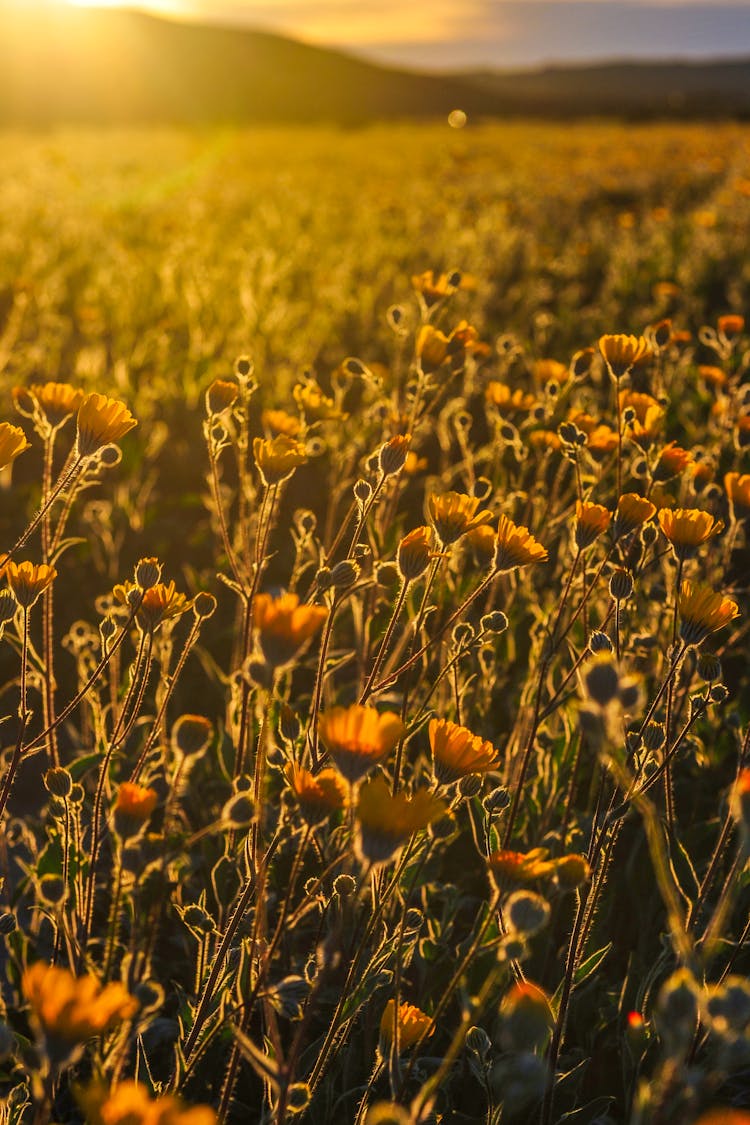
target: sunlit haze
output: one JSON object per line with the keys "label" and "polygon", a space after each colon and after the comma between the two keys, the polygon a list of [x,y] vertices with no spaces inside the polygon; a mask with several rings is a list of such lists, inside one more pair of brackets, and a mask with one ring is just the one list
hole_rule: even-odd
{"label": "sunlit haze", "polygon": [[609,60],[616,58],[716,58],[750,54],[750,0],[715,2],[708,0],[416,0],[406,4],[401,0],[130,0],[47,0],[55,4],[81,7],[132,8],[180,19],[262,28],[309,42],[337,47],[386,63],[426,69],[526,66],[549,62]]}

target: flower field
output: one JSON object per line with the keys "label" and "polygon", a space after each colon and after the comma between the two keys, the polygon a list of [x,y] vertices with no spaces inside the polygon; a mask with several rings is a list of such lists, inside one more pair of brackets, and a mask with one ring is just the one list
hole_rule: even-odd
{"label": "flower field", "polygon": [[446,125],[235,132],[78,132],[4,136],[0,237],[0,1120],[6,1125],[91,1122],[95,1125],[329,1124],[748,1125],[750,1121],[750,365],[750,126],[515,123],[450,130]]}

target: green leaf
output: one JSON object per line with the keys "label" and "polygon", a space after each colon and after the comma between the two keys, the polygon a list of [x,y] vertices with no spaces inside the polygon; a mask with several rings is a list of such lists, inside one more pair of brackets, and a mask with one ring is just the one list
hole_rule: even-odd
{"label": "green leaf", "polygon": [[579,965],[575,971],[573,979],[574,986],[580,985],[594,973],[604,960],[611,949],[613,943],[609,942],[606,946],[592,954],[584,961]]}

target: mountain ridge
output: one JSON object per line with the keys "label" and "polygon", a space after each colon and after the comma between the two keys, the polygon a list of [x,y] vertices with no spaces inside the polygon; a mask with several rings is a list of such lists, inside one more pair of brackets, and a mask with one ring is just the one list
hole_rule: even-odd
{"label": "mountain ridge", "polygon": [[459,107],[472,118],[537,114],[556,117],[598,114],[750,116],[750,58],[718,63],[620,63],[552,66],[531,70],[425,73],[376,64],[342,52],[305,43],[267,31],[183,22],[133,10],[13,6],[0,4],[0,125],[17,126],[174,124],[189,125],[329,122],[352,126],[383,119],[440,117]]}

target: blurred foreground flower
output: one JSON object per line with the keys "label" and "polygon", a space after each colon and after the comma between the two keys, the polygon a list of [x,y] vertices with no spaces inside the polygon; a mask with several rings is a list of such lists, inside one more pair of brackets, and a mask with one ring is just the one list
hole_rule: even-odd
{"label": "blurred foreground flower", "polygon": [[360,857],[372,864],[384,863],[391,859],[416,831],[426,828],[432,821],[440,817],[446,810],[445,802],[435,797],[427,789],[416,792],[411,798],[403,794],[392,795],[386,782],[381,776],[362,786],[356,811],[359,829],[357,847]]}
{"label": "blurred foreground flower", "polygon": [[216,1113],[208,1106],[185,1107],[177,1098],[168,1095],[152,1099],[146,1087],[133,1081],[127,1081],[108,1091],[103,1086],[94,1086],[78,1093],[77,1097],[89,1125],[215,1125]]}
{"label": "blurred foreground flower", "polygon": [[328,610],[324,607],[309,605],[300,605],[298,594],[285,593],[275,599],[269,594],[258,594],[254,601],[254,623],[263,655],[268,664],[275,668],[283,667],[293,659],[299,649],[320,630],[328,614]]}
{"label": "blurred foreground flower", "polygon": [[31,447],[22,428],[6,422],[0,422],[0,469],[7,467],[19,455]]}
{"label": "blurred foreground flower", "polygon": [[25,971],[21,986],[23,994],[30,1006],[32,1021],[42,1033],[48,1053],[53,1061],[59,1062],[66,1058],[74,1048],[94,1036],[102,1034],[118,1022],[134,1015],[139,1007],[137,1000],[129,994],[121,983],[115,982],[102,986],[94,975],[75,977],[69,970],[37,962]]}

